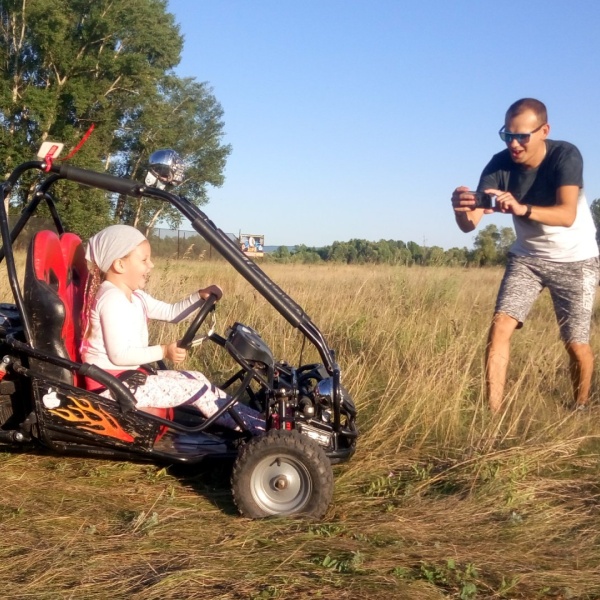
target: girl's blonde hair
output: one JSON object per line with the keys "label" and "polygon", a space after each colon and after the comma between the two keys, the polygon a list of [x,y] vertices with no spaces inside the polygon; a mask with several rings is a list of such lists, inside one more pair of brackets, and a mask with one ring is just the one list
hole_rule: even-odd
{"label": "girl's blonde hair", "polygon": [[91,312],[96,295],[100,286],[105,279],[106,275],[101,270],[95,263],[91,263],[84,293],[84,300],[81,319],[82,329],[82,339],[88,339],[90,332]]}

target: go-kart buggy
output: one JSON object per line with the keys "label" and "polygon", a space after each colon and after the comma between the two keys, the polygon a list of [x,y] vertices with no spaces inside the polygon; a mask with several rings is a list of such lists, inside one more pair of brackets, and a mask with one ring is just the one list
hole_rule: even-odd
{"label": "go-kart buggy", "polygon": [[[168,184],[178,180],[180,163],[175,152],[164,150],[152,154],[145,184],[52,161],[52,156],[41,151],[40,159],[19,165],[0,187],[0,262],[4,261],[14,302],[0,305],[0,445],[28,448],[43,447],[59,453],[127,460],[147,460],[161,463],[195,465],[209,458],[233,459],[231,482],[234,502],[244,517],[259,518],[282,514],[321,518],[326,511],[333,495],[333,474],[331,464],[349,459],[355,450],[357,435],[355,405],[341,383],[339,367],[322,334],[305,312],[189,200],[171,192]],[[198,232],[317,350],[322,363],[296,366],[274,358],[271,349],[255,330],[236,321],[223,336],[211,331],[200,337],[197,332],[214,308],[215,298],[211,296],[198,310],[179,344],[189,349],[202,337],[222,348],[234,361],[235,373],[220,385],[232,398],[209,419],[189,408],[157,409],[152,413],[136,409],[135,386],[140,383],[137,370],[115,376],[96,366],[80,362],[80,321],[87,269],[82,242],[76,234],[65,231],[59,213],[60,204],[51,192],[54,182],[64,179],[115,194],[157,199],[174,205]],[[13,246],[39,205],[47,204],[55,229],[37,232],[29,243],[23,285],[19,284]],[[24,209],[11,230],[4,201],[24,174],[39,171],[38,181]],[[252,436],[235,410],[242,401],[260,410],[266,421],[266,432]],[[83,381],[87,376],[111,392],[112,399],[87,390]],[[239,425],[239,431],[221,428],[216,421],[226,410]],[[161,362],[155,368],[167,368]]]}

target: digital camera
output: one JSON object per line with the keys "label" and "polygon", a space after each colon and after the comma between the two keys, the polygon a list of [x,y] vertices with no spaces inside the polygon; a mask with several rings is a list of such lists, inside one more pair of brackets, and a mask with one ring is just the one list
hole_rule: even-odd
{"label": "digital camera", "polygon": [[470,192],[474,197],[476,202],[475,207],[478,208],[490,209],[493,208],[494,196],[484,192],[474,191]]}

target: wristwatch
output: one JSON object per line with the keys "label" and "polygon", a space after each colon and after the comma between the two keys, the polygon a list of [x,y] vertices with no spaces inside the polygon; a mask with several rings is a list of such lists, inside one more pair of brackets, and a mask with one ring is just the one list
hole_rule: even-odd
{"label": "wristwatch", "polygon": [[528,219],[530,218],[532,211],[532,205],[528,204],[526,205],[527,209],[526,212],[522,216],[523,218]]}

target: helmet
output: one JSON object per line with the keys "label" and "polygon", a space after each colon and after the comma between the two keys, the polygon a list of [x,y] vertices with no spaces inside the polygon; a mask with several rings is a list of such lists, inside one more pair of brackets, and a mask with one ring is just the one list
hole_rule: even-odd
{"label": "helmet", "polygon": [[171,149],[161,149],[152,153],[149,158],[149,169],[145,181],[146,185],[164,189],[166,185],[173,186],[180,185],[184,179],[184,165],[183,161],[178,153]]}

